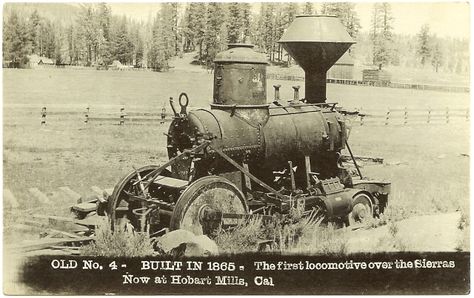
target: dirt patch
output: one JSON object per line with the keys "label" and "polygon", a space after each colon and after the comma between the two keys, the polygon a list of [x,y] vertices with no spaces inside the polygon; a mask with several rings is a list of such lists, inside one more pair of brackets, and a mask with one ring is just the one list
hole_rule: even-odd
{"label": "dirt patch", "polygon": [[403,251],[424,252],[451,252],[459,250],[459,246],[465,236],[462,229],[458,228],[461,216],[460,212],[449,213],[419,216],[416,216],[383,226],[378,228],[366,230],[359,230],[349,233],[347,249],[349,253],[364,252],[368,252],[372,253],[377,252]]}

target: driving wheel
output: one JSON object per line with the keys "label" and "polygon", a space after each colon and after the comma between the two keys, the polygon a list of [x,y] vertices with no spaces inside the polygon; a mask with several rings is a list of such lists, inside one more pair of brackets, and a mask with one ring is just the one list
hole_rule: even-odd
{"label": "driving wheel", "polygon": [[195,181],[186,188],[177,201],[172,215],[170,227],[171,230],[184,229],[192,232],[196,235],[209,235],[211,231],[207,228],[209,227],[206,214],[232,213],[233,214],[247,214],[248,209],[244,195],[237,187],[227,179],[217,176],[206,176]]}
{"label": "driving wheel", "polygon": [[348,216],[350,226],[351,225],[369,222],[373,217],[373,210],[372,201],[368,194],[362,193],[357,193],[353,198],[353,208],[351,212]]}

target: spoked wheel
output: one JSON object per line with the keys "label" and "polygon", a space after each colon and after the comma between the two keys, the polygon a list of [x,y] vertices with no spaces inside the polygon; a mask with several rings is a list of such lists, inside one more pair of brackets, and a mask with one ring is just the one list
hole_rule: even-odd
{"label": "spoked wheel", "polygon": [[[140,218],[140,214],[143,214],[147,209],[146,203],[137,199],[133,199],[133,196],[139,196],[142,194],[139,184],[135,184],[139,179],[137,173],[137,171],[142,179],[148,174],[160,167],[156,165],[148,165],[130,173],[119,181],[121,182],[116,185],[108,203],[108,215],[111,220],[112,228],[117,224],[127,220],[138,232],[142,228]],[[169,171],[165,170],[160,174],[168,177],[170,175]],[[153,194],[152,184],[149,189],[150,194]]]}
{"label": "spoked wheel", "polygon": [[210,234],[209,226],[205,219],[205,215],[215,211],[223,213],[242,214],[247,214],[248,210],[245,198],[241,191],[232,183],[226,179],[218,176],[206,176],[195,181],[185,189],[179,198],[175,206],[171,220],[170,228],[173,230],[180,229],[184,229],[192,232],[197,235]]}
{"label": "spoked wheel", "polygon": [[372,202],[370,198],[367,194],[363,193],[357,193],[353,198],[353,208],[352,212],[348,216],[350,226],[351,225],[369,222],[373,217],[373,207]]}

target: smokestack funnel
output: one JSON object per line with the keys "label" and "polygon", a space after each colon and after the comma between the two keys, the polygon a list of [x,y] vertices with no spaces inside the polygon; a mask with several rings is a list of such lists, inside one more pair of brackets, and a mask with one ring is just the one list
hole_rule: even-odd
{"label": "smokestack funnel", "polygon": [[305,72],[305,98],[308,103],[324,103],[326,100],[326,73],[334,64],[355,42],[350,36],[338,18],[334,16],[318,15],[310,16],[305,15],[296,17],[279,41],[285,49],[302,68]]}

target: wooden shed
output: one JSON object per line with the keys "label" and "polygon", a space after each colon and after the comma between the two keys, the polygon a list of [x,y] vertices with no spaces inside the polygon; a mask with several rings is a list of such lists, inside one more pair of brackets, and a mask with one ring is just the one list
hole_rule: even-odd
{"label": "wooden shed", "polygon": [[53,59],[37,55],[38,54],[33,54],[28,56],[29,62],[29,66],[33,68],[42,67],[55,66],[55,61],[54,63]]}
{"label": "wooden shed", "polygon": [[327,74],[327,78],[334,79],[353,79],[354,65],[354,59],[350,56],[349,52],[346,52],[329,70]]}

